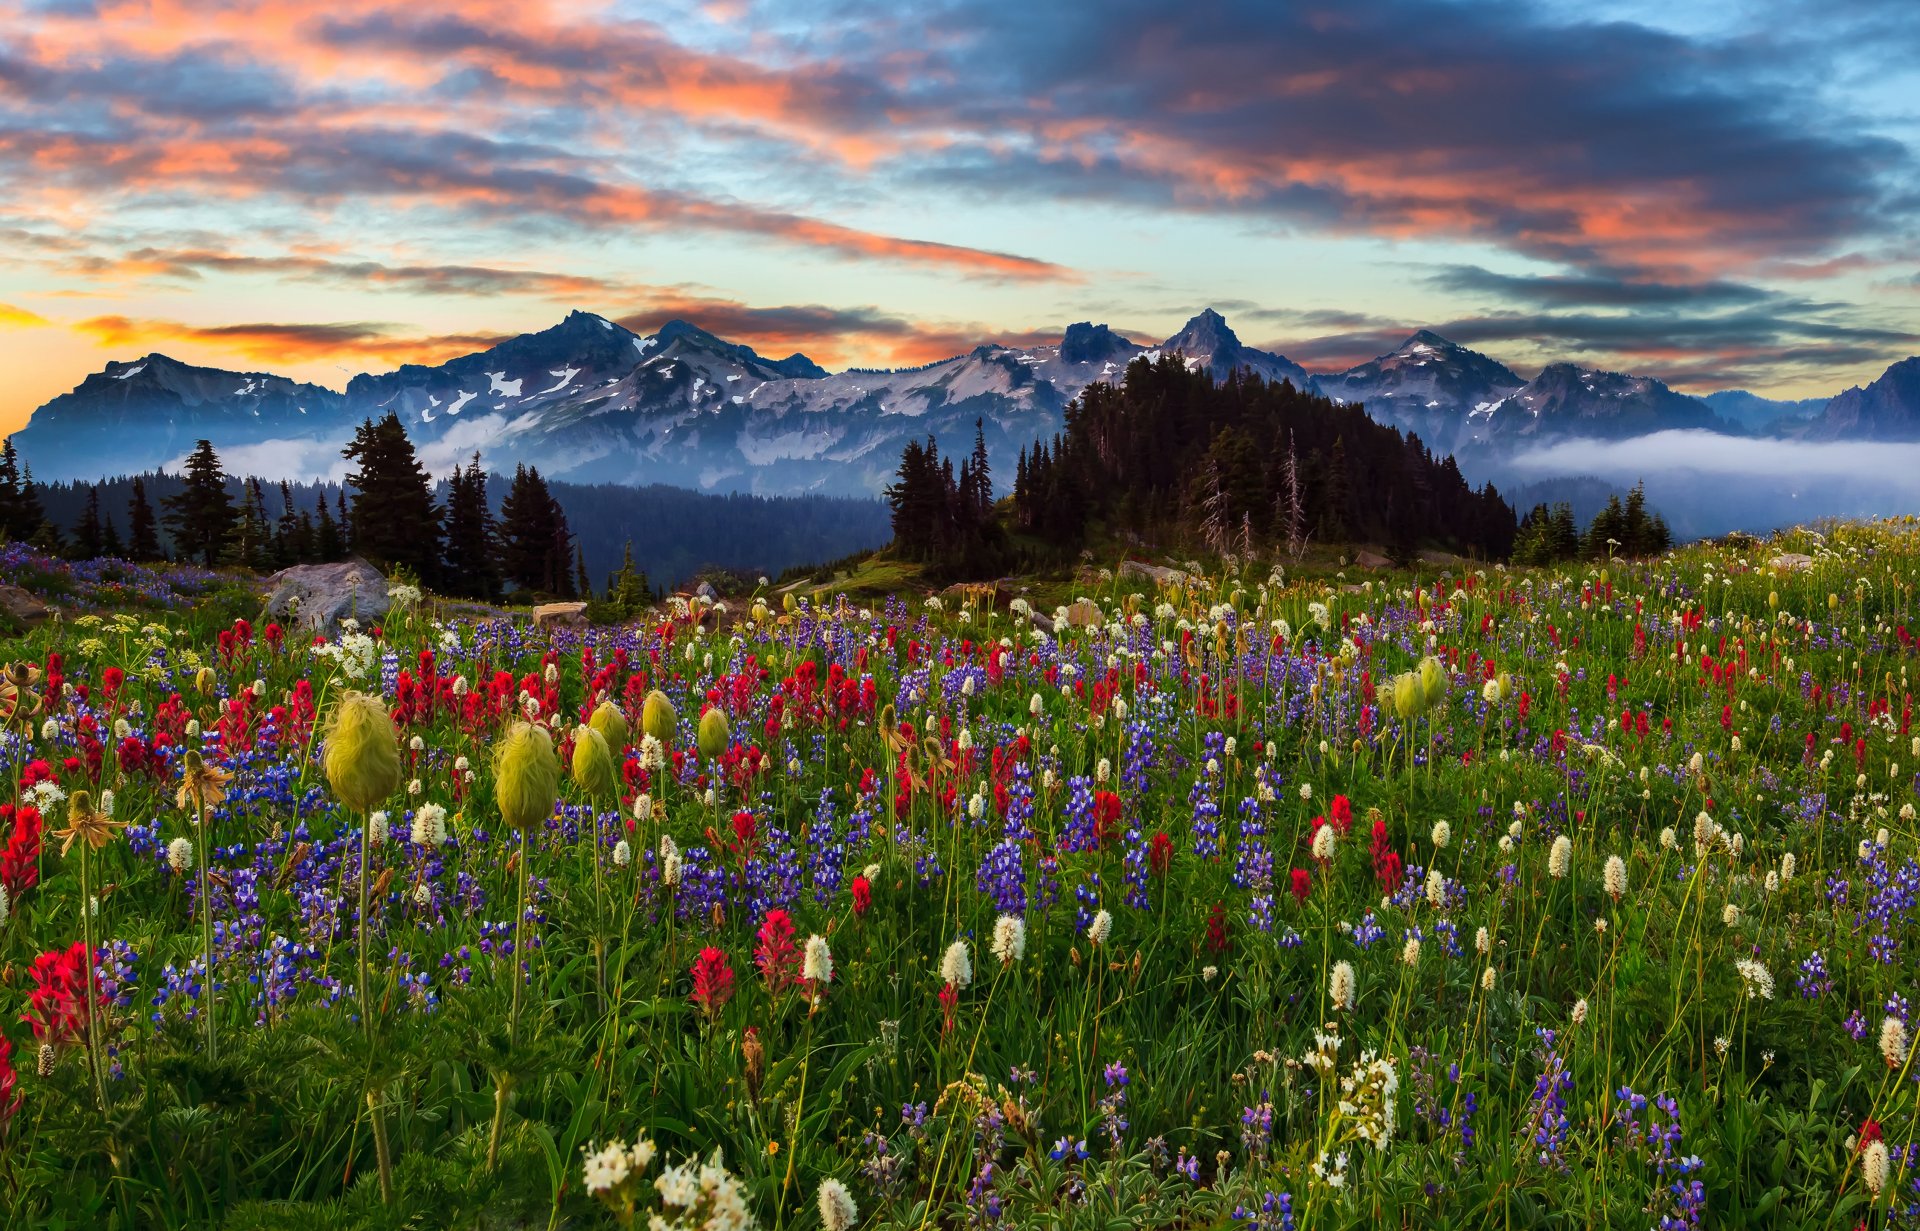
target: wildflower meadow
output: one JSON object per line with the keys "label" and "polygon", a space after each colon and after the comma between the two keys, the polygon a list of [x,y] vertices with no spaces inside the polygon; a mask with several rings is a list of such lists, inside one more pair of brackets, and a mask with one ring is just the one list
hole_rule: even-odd
{"label": "wildflower meadow", "polygon": [[403,585],[384,617],[318,637],[210,602],[101,603],[0,644],[0,1223],[25,1227],[1259,1228],[1409,1226],[1873,1227],[1920,1224],[1918,734],[1912,726],[1920,520],[1845,524],[1549,570],[1424,563],[1412,571],[1234,559],[881,597],[807,588],[674,602],[632,627],[538,629],[522,614],[466,614]]}

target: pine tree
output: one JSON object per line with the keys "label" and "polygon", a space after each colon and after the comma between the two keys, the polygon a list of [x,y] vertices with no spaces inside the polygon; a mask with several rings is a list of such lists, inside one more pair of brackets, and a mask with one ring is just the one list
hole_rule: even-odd
{"label": "pine tree", "polygon": [[115,521],[109,514],[104,520],[101,555],[113,559],[124,559],[127,554]]}
{"label": "pine tree", "polygon": [[[29,464],[24,467],[19,485],[16,511],[19,525],[28,528],[37,541],[57,544],[61,541],[57,528],[51,527]],[[45,550],[57,551],[57,546]],[[49,530],[53,531],[50,537],[45,532]]]}
{"label": "pine tree", "polygon": [[0,540],[25,540],[32,529],[20,526],[20,472],[17,452],[9,436],[0,446]]}
{"label": "pine tree", "polygon": [[26,523],[22,503],[21,478],[18,455],[10,436],[0,446],[0,540],[26,541],[37,527]]}
{"label": "pine tree", "polygon": [[1648,516],[1644,483],[1642,479],[1630,490],[1624,506],[1624,531],[1621,535],[1623,542],[1622,554],[1633,557],[1643,557],[1654,554],[1651,543],[1652,537],[1652,526]]}
{"label": "pine tree", "polygon": [[983,418],[976,418],[976,438],[967,469],[971,482],[971,490],[962,494],[969,497],[974,521],[985,522],[991,511],[993,500],[990,466],[984,434]]}
{"label": "pine tree", "polygon": [[166,510],[165,523],[181,559],[198,559],[206,567],[215,566],[233,533],[239,515],[226,488],[226,478],[210,441],[201,439],[188,459],[185,471],[185,485],[181,492],[162,501]]}
{"label": "pine tree", "polygon": [[636,569],[633,557],[632,542],[629,538],[625,544],[622,566],[619,571],[609,577],[606,595],[607,604],[623,619],[633,617],[643,610],[652,600],[651,588],[645,573]]}
{"label": "pine tree", "polygon": [[489,600],[499,597],[500,583],[494,548],[495,529],[487,498],[487,477],[481,467],[479,454],[475,453],[468,468],[456,467],[449,479],[446,504],[447,528],[445,557],[447,585],[450,592],[471,598]]}
{"label": "pine tree", "polygon": [[75,530],[72,545],[74,559],[82,560],[96,559],[103,555],[104,537],[100,511],[98,485],[89,485],[87,498],[82,517]]}
{"label": "pine tree", "polygon": [[280,484],[281,510],[274,523],[272,538],[272,551],[275,567],[284,568],[299,562],[302,556],[296,541],[299,525],[291,484],[283,479]]}
{"label": "pine tree", "polygon": [[571,558],[571,536],[563,513],[537,469],[519,465],[502,506],[499,521],[500,561],[502,577],[520,591],[568,597],[574,586]]}
{"label": "pine tree", "polygon": [[441,556],[441,511],[434,502],[430,477],[421,464],[397,414],[390,413],[377,422],[366,420],[341,455],[359,465],[347,475],[347,485],[354,490],[351,521],[355,551],[385,569],[403,568],[429,584],[438,580]]}
{"label": "pine tree", "polygon": [[314,536],[313,558],[321,562],[332,562],[341,558],[347,548],[338,522],[330,509],[324,491],[318,501],[318,513]]}
{"label": "pine tree", "polygon": [[225,557],[229,563],[255,570],[264,569],[271,561],[271,530],[266,517],[264,494],[256,477],[243,483],[238,517]]}
{"label": "pine tree", "polygon": [[155,514],[147,496],[144,478],[137,476],[132,479],[132,489],[128,505],[129,527],[128,557],[137,562],[151,562],[161,559],[162,553]]}
{"label": "pine tree", "polygon": [[590,600],[595,598],[586,566],[583,546],[576,539],[575,546],[574,577],[574,592],[572,597]]}

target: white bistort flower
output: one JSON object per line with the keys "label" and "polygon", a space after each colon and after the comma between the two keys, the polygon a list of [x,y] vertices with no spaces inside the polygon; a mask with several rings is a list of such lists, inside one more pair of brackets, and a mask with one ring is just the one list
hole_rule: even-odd
{"label": "white bistort flower", "polygon": [[845,1184],[836,1178],[829,1177],[821,1181],[818,1192],[818,1206],[824,1231],[850,1231],[858,1219],[857,1207]]}
{"label": "white bistort flower", "polygon": [[1329,997],[1333,1009],[1337,1011],[1350,1011],[1355,1003],[1356,991],[1356,982],[1354,969],[1348,961],[1340,961],[1334,965],[1329,977]]}
{"label": "white bistort flower", "polygon": [[940,964],[940,976],[942,981],[957,988],[963,988],[971,984],[973,977],[970,955],[965,940],[956,940],[947,947]]}
{"label": "white bistort flower", "polygon": [[1572,844],[1568,835],[1562,834],[1556,838],[1550,850],[1548,865],[1549,875],[1555,879],[1563,879],[1569,874],[1572,856]]}
{"label": "white bistort flower", "polygon": [[809,936],[805,946],[802,976],[806,981],[823,984],[831,982],[833,975],[833,964],[831,952],[826,939],[818,934]]}
{"label": "white bistort flower", "polygon": [[1024,922],[1020,916],[1009,914],[1001,914],[996,921],[990,950],[993,956],[1005,966],[1023,958],[1026,945],[1026,930]]}

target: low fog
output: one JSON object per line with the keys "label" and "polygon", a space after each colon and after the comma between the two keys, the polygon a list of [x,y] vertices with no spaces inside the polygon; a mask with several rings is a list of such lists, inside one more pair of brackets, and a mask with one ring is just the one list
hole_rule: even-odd
{"label": "low fog", "polygon": [[1695,430],[1673,430],[1622,440],[1572,440],[1525,449],[1502,461],[1478,467],[1474,478],[1491,478],[1504,490],[1593,476],[1623,491],[1643,479],[1650,503],[1666,517],[1677,538],[1690,539],[1743,530],[1759,533],[1828,516],[1870,516],[1920,512],[1920,443],[1816,442],[1742,438]]}

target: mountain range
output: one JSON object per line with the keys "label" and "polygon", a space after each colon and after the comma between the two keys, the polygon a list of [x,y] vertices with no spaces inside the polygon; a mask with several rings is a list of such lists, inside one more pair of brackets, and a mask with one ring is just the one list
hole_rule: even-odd
{"label": "mountain range", "polygon": [[968,447],[978,419],[997,473],[1010,477],[1017,451],[1061,429],[1065,407],[1091,382],[1120,380],[1129,362],[1173,355],[1221,380],[1243,370],[1365,407],[1373,418],[1419,434],[1432,450],[1485,460],[1531,445],[1573,439],[1619,440],[1673,427],[1815,439],[1920,440],[1920,357],[1897,363],[1875,382],[1823,402],[1775,402],[1741,390],[1689,397],[1654,379],[1556,361],[1530,379],[1424,328],[1387,354],[1342,372],[1314,374],[1288,358],[1242,344],[1222,316],[1208,308],[1159,345],[1144,346],[1101,324],[1070,324],[1057,344],[1015,348],[988,343],[943,361],[905,370],[828,372],[801,353],[774,360],[676,319],[643,336],[601,316],[575,310],[558,324],[440,364],[355,376],[342,392],[277,376],[191,366],[158,353],[114,363],[39,408],[12,441],[42,479],[87,479],[175,466],[201,437],[213,440],[231,472],[298,478],[339,470],[339,448],[363,419],[395,412],[436,474],[478,450],[492,470],[532,464],[553,478],[585,483],[668,484],[711,491],[872,495],[889,482],[905,441],[932,434],[952,451]]}

